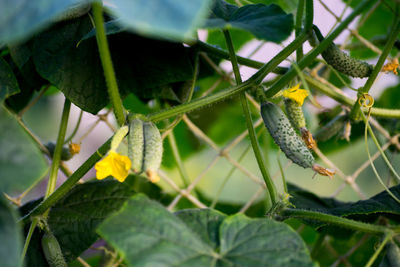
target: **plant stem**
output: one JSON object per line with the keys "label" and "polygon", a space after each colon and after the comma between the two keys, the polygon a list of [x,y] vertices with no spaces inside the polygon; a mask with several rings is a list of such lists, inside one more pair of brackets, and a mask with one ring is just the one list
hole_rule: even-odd
{"label": "plant stem", "polygon": [[366,232],[374,234],[379,234],[386,233],[391,230],[383,226],[375,225],[356,221],[332,215],[314,211],[298,209],[291,209],[289,208],[284,210],[281,214],[283,216],[299,218],[316,220],[327,223],[332,224],[346,228],[358,231]]}
{"label": "plant stem", "polygon": [[384,247],[388,241],[392,238],[392,234],[388,233],[390,234],[386,234],[384,239],[379,246],[375,251],[371,258],[370,258],[368,262],[365,266],[368,267],[372,266],[372,265]]}
{"label": "plant stem", "polygon": [[61,159],[61,153],[64,142],[67,127],[71,104],[70,99],[69,101],[66,97],[65,99],[60,126],[57,140],[52,160],[52,163],[50,169],[49,179],[46,192],[45,194],[45,198],[47,198],[54,190],[56,186],[58,170]]}
{"label": "plant stem", "polygon": [[[347,106],[353,106],[355,103],[355,101],[340,93],[333,90],[328,86],[316,80],[309,76],[305,75],[305,78],[308,83],[313,86],[317,90],[321,92],[342,104],[346,105]],[[400,118],[400,109],[389,109],[371,107],[371,115],[376,117],[387,118]],[[364,113],[368,113],[368,109],[364,108],[362,108]]]}
{"label": "plant stem", "polygon": [[109,95],[117,121],[120,126],[124,124],[125,118],[122,102],[119,92],[116,78],[109,49],[104,27],[104,23],[102,11],[102,2],[96,1],[92,3],[92,8],[94,20],[96,31],[96,38],[99,50],[100,57],[102,64],[107,85]]}
{"label": "plant stem", "polygon": [[101,159],[102,155],[106,153],[110,149],[111,137],[79,167],[62,185],[47,198],[43,201],[37,206],[28,214],[20,220],[25,223],[31,218],[42,215],[44,213],[54,204],[65,195],[66,195],[73,186],[94,166],[97,161]]}
{"label": "plant stem", "polygon": [[[249,135],[254,153],[260,170],[267,187],[272,204],[272,207],[274,207],[277,201],[277,195],[275,186],[273,182],[270,174],[266,167],[264,160],[261,153],[254,128],[250,110],[245,93],[243,91],[240,95],[240,99],[245,117]],[[228,30],[223,31],[227,46],[230,53],[230,57],[235,78],[236,82],[238,85],[242,82],[232,40],[230,34]]]}
{"label": "plant stem", "polygon": [[[373,2],[377,0],[365,0],[360,3],[346,19],[326,38],[315,48],[309,53],[300,61],[298,63],[299,68],[302,70],[313,62],[316,57],[328,47],[331,43],[353,20],[357,16],[364,10]],[[290,68],[288,72],[284,74],[281,78],[266,91],[266,96],[271,97],[278,93],[288,82],[294,78],[298,74],[294,68]]]}
{"label": "plant stem", "polygon": [[79,115],[78,120],[75,127],[73,131],[69,137],[65,139],[64,144],[65,144],[72,140],[76,134],[79,128],[81,121],[83,113],[83,110],[81,110]]}
{"label": "plant stem", "polygon": [[[206,43],[202,42],[198,40],[195,44],[195,48],[196,47],[200,50],[214,55],[223,59],[229,60],[230,58],[229,52],[222,49]],[[263,62],[256,61],[243,57],[236,55],[238,63],[254,68],[258,69],[262,67],[264,64]],[[286,73],[287,69],[288,68],[279,67],[275,67],[271,72],[275,73],[276,74],[282,74]]]}
{"label": "plant stem", "polygon": [[29,246],[29,244],[35,229],[38,223],[38,219],[37,218],[33,220],[31,224],[28,232],[26,237],[23,249],[21,256],[21,262],[23,262],[26,255],[27,250]]}
{"label": "plant stem", "polygon": [[147,118],[153,122],[162,120],[200,108],[213,104],[217,102],[233,96],[250,88],[254,86],[259,84],[265,77],[268,74],[273,70],[302,44],[306,40],[308,35],[303,32],[292,43],[287,46],[273,58],[267,63],[262,65],[261,69],[254,74],[251,78],[237,86],[231,87],[211,95],[196,99],[190,102],[175,106],[157,113],[151,114]]}
{"label": "plant stem", "polygon": [[396,12],[391,32],[387,42],[371,74],[363,87],[359,88],[358,93],[358,97],[350,113],[350,118],[353,120],[361,120],[360,113],[360,105],[359,100],[362,95],[369,92],[369,91],[377,77],[382,68],[384,63],[392,48],[400,32],[400,17]]}
{"label": "plant stem", "polygon": [[[304,10],[304,1],[306,0],[299,0],[298,3],[296,17],[295,35],[297,38],[301,31],[302,22]],[[299,61],[304,56],[303,51],[303,46],[301,45],[296,51],[296,60]]]}

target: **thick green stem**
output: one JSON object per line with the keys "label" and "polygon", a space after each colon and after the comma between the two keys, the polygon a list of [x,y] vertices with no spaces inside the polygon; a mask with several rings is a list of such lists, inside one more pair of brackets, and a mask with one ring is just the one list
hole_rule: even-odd
{"label": "thick green stem", "polygon": [[110,148],[111,138],[110,138],[79,167],[62,185],[47,198],[43,201],[21,220],[25,223],[31,218],[42,215],[44,213],[53,205],[60,199],[67,194],[72,187],[95,165],[95,163],[101,159],[102,155],[106,154]]}
{"label": "thick green stem", "polygon": [[356,221],[336,216],[319,212],[307,210],[295,209],[286,209],[280,214],[284,216],[297,218],[317,220],[323,222],[354,230],[359,231],[375,234],[380,234],[392,231],[383,226],[375,225]]}
{"label": "thick green stem", "polygon": [[[346,105],[347,106],[353,106],[355,103],[355,101],[340,93],[333,90],[328,86],[316,80],[309,76],[305,75],[305,78],[307,82],[311,85],[317,90],[321,92],[342,104]],[[387,118],[400,118],[400,110],[398,109],[388,109],[371,107],[371,115],[376,117]],[[368,113],[368,109],[367,108],[363,108],[363,113]]]}
{"label": "thick green stem", "polygon": [[[246,97],[245,92],[240,93],[240,99],[245,117],[249,135],[254,153],[260,170],[267,187],[272,204],[272,207],[274,207],[277,201],[277,196],[276,189],[269,172],[267,169],[262,156],[254,128],[250,110]],[[236,82],[238,85],[242,82],[232,40],[228,30],[223,30],[228,49],[230,53],[230,58]]]}
{"label": "thick green stem", "polygon": [[21,262],[23,262],[28,248],[35,229],[38,223],[38,219],[34,219],[31,224],[26,237],[23,249],[21,256]]}
{"label": "thick green stem", "polygon": [[350,113],[350,118],[354,120],[361,120],[360,113],[360,105],[359,100],[364,94],[368,93],[373,84],[382,68],[386,59],[390,52],[400,32],[400,16],[395,15],[391,33],[385,46],[371,74],[363,87],[359,88],[358,93],[358,98],[353,107]]}
{"label": "thick green stem", "polygon": [[250,88],[254,86],[259,84],[265,77],[268,74],[273,70],[302,44],[306,40],[308,35],[303,32],[292,43],[287,46],[279,53],[272,59],[267,63],[262,65],[261,69],[256,73],[248,80],[239,85],[223,90],[211,95],[196,99],[188,103],[185,103],[162,111],[157,113],[151,114],[148,117],[149,120],[154,121],[158,121],[162,120],[194,110],[200,108],[213,104],[217,102],[233,96]]}
{"label": "thick green stem", "polygon": [[[302,29],[302,22],[304,10],[304,6],[305,0],[299,0],[298,3],[296,15],[296,22],[295,31],[295,35],[297,38]],[[301,45],[296,51],[296,60],[299,61],[303,56],[303,46]]]}
{"label": "thick green stem", "polygon": [[[347,18],[326,38],[315,48],[309,53],[300,61],[299,60],[298,65],[301,70],[310,65],[319,54],[324,51],[341,32],[346,29],[346,28],[354,19],[356,17],[372,3],[377,0],[365,0],[359,4]],[[271,97],[278,93],[283,87],[287,85],[287,83],[293,79],[297,74],[296,70],[294,68],[290,68],[288,72],[284,74],[281,78],[266,91],[266,96]]]}
{"label": "thick green stem", "polygon": [[69,114],[70,112],[71,102],[66,98],[64,102],[64,104],[61,121],[56,144],[52,160],[47,188],[45,195],[46,199],[54,190],[56,186],[58,170],[61,159],[61,153],[64,142],[66,132],[68,123]]}
{"label": "thick green stem", "polygon": [[102,10],[102,2],[94,2],[92,5],[93,14],[96,31],[96,38],[98,46],[100,57],[102,64],[107,85],[109,95],[117,121],[120,126],[124,124],[125,120],[124,112],[115,74],[109,49],[104,27],[104,22]]}

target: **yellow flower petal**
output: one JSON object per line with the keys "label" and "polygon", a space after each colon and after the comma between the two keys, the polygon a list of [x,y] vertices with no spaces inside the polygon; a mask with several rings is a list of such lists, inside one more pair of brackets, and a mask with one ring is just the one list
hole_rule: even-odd
{"label": "yellow flower petal", "polygon": [[302,106],[304,102],[304,99],[308,96],[308,92],[306,90],[298,88],[300,87],[300,84],[297,84],[297,85],[291,88],[287,89],[283,91],[283,96],[286,98],[292,99],[294,101],[299,105]]}
{"label": "yellow flower petal", "polygon": [[96,163],[95,167],[96,171],[96,178],[100,180],[105,178],[109,176],[112,176],[122,183],[128,175],[130,167],[131,167],[131,163],[130,159],[126,156],[121,155],[113,151],[109,151],[111,152],[102,160]]}

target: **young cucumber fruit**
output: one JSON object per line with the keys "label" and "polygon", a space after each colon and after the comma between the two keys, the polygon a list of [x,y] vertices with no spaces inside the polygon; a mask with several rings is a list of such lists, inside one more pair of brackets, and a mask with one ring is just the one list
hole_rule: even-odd
{"label": "young cucumber fruit", "polygon": [[292,127],[290,122],[281,109],[276,105],[270,102],[264,102],[261,106],[261,114],[265,125],[275,142],[290,160],[299,165],[305,168],[312,168],[315,162],[314,158],[311,153],[307,147]]}
{"label": "young cucumber fruit", "polygon": [[285,108],[290,122],[295,129],[299,130],[306,127],[306,123],[302,108],[302,107],[293,100],[285,97],[284,102]]}
{"label": "young cucumber fruit", "polygon": [[[321,54],[325,61],[335,69],[340,72],[347,75],[354,77],[358,77],[362,78],[365,77],[369,77],[374,67],[366,62],[351,57],[347,54],[339,49],[334,43],[331,43],[326,50],[321,53]],[[324,38],[318,28],[314,25],[313,29],[316,36],[320,42],[324,40]]]}
{"label": "young cucumber fruit", "polygon": [[50,267],[67,267],[67,265],[64,258],[59,244],[55,236],[49,231],[43,235],[41,242],[42,244],[42,249],[44,253],[46,259]]}
{"label": "young cucumber fruit", "polygon": [[154,182],[158,180],[157,171],[161,165],[163,149],[162,143],[162,139],[159,131],[157,127],[151,122],[143,122],[142,120],[135,118],[130,123],[130,129],[128,139],[128,156],[132,163],[132,168],[135,173],[140,173],[145,172],[149,179]]}

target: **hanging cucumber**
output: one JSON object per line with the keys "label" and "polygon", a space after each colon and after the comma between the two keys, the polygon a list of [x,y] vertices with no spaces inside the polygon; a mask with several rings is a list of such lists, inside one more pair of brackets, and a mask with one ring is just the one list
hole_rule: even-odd
{"label": "hanging cucumber", "polygon": [[[351,57],[347,54],[341,50],[333,43],[331,43],[326,50],[324,50],[321,54],[325,61],[335,69],[340,72],[349,76],[362,78],[365,77],[369,77],[374,67],[366,62]],[[320,43],[324,40],[324,38],[319,29],[314,24],[313,29],[315,34]],[[310,41],[310,45],[315,44],[315,41]]]}
{"label": "hanging cucumber", "polygon": [[50,267],[67,267],[67,265],[63,256],[62,251],[58,242],[56,238],[50,231],[46,231],[41,240],[42,248],[43,252],[48,263]]}
{"label": "hanging cucumber", "polygon": [[135,173],[146,173],[146,174],[152,182],[157,182],[159,179],[157,172],[161,164],[163,151],[162,140],[159,130],[152,122],[145,122],[137,118],[135,118],[131,121],[128,139],[128,156],[132,163],[132,168]]}
{"label": "hanging cucumber", "polygon": [[262,103],[261,108],[261,114],[265,125],[275,142],[290,160],[302,167],[307,168],[311,168],[321,174],[332,177],[331,176],[335,173],[316,164],[313,156],[305,144],[296,133],[288,119],[280,108],[276,105],[267,101]]}

